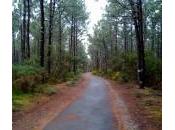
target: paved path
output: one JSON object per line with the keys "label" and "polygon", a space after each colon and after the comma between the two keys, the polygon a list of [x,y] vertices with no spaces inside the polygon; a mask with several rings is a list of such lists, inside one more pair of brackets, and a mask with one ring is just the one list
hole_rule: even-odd
{"label": "paved path", "polygon": [[107,96],[107,89],[103,80],[102,79],[95,76],[92,76],[87,87],[87,89],[83,95],[77,100],[70,105],[69,107],[53,120],[49,123],[48,123],[44,129],[45,130],[113,130],[113,123],[111,106],[110,106],[108,97]]}

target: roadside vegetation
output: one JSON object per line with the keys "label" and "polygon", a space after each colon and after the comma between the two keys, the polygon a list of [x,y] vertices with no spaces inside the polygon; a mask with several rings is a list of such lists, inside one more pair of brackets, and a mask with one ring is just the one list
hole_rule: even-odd
{"label": "roadside vegetation", "polygon": [[38,101],[42,98],[50,96],[59,92],[59,87],[57,87],[55,86],[59,83],[66,82],[67,86],[74,86],[80,77],[80,74],[82,73],[78,73],[75,75],[72,73],[67,74],[66,78],[64,79],[58,79],[55,77],[51,77],[49,78],[47,73],[44,69],[39,66],[35,65],[30,65],[24,64],[26,65],[13,65],[13,96],[12,101],[13,107],[13,111],[19,111],[24,110],[31,107],[36,101],[37,99]]}
{"label": "roadside vegetation", "polygon": [[[133,107],[137,106],[139,110],[143,110],[144,114],[143,117],[148,118],[160,127],[161,125],[162,70],[162,0],[107,0],[105,11],[102,17],[94,27],[93,30],[93,34],[88,34],[87,26],[90,21],[88,21],[89,13],[87,12],[84,0],[13,0],[13,9],[12,14],[13,26],[12,30],[13,46],[13,65],[12,69],[13,73],[13,96],[12,100],[13,108],[13,112],[18,112],[23,111],[29,108],[34,104],[39,102],[60,92],[59,84],[64,83],[69,90],[79,81],[82,73],[90,71],[95,75],[101,76],[111,80],[118,84],[113,86],[114,90],[118,91],[120,89],[116,86],[121,86],[121,93],[126,93],[130,97],[135,104]],[[85,37],[87,37],[88,43],[88,48],[86,48],[86,41]]]}
{"label": "roadside vegetation", "polygon": [[91,67],[94,74],[98,74],[112,79],[121,81],[126,82],[135,82],[141,87],[139,88],[150,87],[156,89],[161,89],[162,73],[162,36],[161,38],[162,29],[161,12],[162,12],[160,0],[151,0],[145,1],[139,0],[135,2],[131,0],[122,1],[118,0],[116,1],[112,0],[108,0],[108,4],[106,8],[105,12],[101,20],[95,25],[93,35],[89,35],[89,42],[91,43],[89,46],[89,54],[91,57]]}
{"label": "roadside vegetation", "polygon": [[60,91],[55,86],[55,84],[66,82],[67,86],[73,86],[79,78],[82,72],[86,71],[87,67],[88,58],[82,41],[82,37],[86,31],[86,28],[88,16],[83,0],[63,0],[59,1],[53,0],[46,1],[42,0],[37,1],[35,0],[21,0],[17,1],[13,0],[13,10],[12,14],[13,26],[12,32],[13,42],[13,69],[12,67],[13,75],[13,97],[12,101],[13,105],[13,111],[18,111],[22,109],[30,104],[35,100],[45,95],[46,96],[54,94]]}
{"label": "roadside vegetation", "polygon": [[138,113],[143,118],[138,120],[143,120],[137,123],[142,124],[146,118],[153,123],[152,127],[157,126],[157,128],[161,129],[162,115],[162,110],[161,112],[162,104],[162,38],[162,17],[161,13],[162,11],[161,4],[161,0],[151,0],[145,1],[139,0],[135,1],[131,0],[108,0],[108,5],[106,6],[106,10],[101,20],[95,25],[93,35],[89,35],[89,42],[91,43],[89,46],[89,54],[91,57],[91,65],[92,73],[106,78],[112,80],[116,82],[113,88],[116,92],[120,91],[122,97],[130,98],[133,100],[125,100],[125,102],[131,102],[136,105],[131,108],[133,104],[128,104],[128,108],[133,109],[130,113],[135,113],[138,108]]}

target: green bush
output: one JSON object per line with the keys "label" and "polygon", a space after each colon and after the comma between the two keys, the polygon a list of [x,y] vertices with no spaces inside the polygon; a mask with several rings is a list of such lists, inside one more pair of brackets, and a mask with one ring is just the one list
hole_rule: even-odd
{"label": "green bush", "polygon": [[[137,80],[137,54],[135,53],[128,53],[124,54],[124,53],[119,56],[115,57],[112,61],[112,70],[114,71],[111,77],[112,77],[112,79],[118,80],[126,82],[134,80]],[[118,71],[118,75],[117,73]]]}
{"label": "green bush", "polygon": [[28,94],[20,94],[16,95],[13,95],[12,100],[13,107],[12,108],[13,111],[19,111],[24,108],[24,106],[28,105],[29,103],[30,105],[30,100],[32,99],[32,95]]}
{"label": "green bush", "polygon": [[162,75],[162,60],[157,58],[158,57],[153,56],[153,54],[152,54],[148,52],[147,51],[145,58],[145,71],[146,69],[145,78],[145,82],[147,86],[152,86],[153,84],[156,88],[160,88],[161,87]]}
{"label": "green bush", "polygon": [[119,72],[114,72],[113,74],[112,72],[111,78],[112,76],[112,80],[119,80],[121,77],[121,73]]}
{"label": "green bush", "polygon": [[14,81],[13,82],[13,88],[16,88],[21,90],[22,92],[27,93],[33,91],[34,87],[42,82],[42,76],[40,75],[35,75],[33,76],[25,76],[18,79]]}
{"label": "green bush", "polygon": [[97,73],[97,70],[93,70],[92,73],[92,74],[97,75],[98,71]]}
{"label": "green bush", "polygon": [[24,93],[28,93],[33,91],[33,90],[36,86],[37,85],[43,83],[46,79],[47,81],[48,76],[47,74],[41,67],[32,65],[27,65],[21,64],[23,65],[13,65],[12,72],[13,70],[13,89],[18,89]]}
{"label": "green bush", "polygon": [[48,85],[49,84],[39,84],[41,85],[37,85],[33,90],[34,93],[37,93],[51,95],[56,94],[58,90],[57,89],[56,87]]}
{"label": "green bush", "polygon": [[44,72],[43,68],[39,67],[40,66],[25,65],[13,65],[12,68],[12,74],[13,80],[15,80],[25,76],[38,75]]}

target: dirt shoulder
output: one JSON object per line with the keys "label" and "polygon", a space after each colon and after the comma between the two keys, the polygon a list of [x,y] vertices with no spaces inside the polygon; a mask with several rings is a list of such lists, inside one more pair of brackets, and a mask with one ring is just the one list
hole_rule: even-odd
{"label": "dirt shoulder", "polygon": [[29,109],[24,111],[18,112],[14,112],[13,115],[13,130],[42,130],[46,124],[50,121],[67,107],[82,94],[85,89],[85,87],[88,82],[90,78],[90,73],[85,73],[87,74],[83,74],[79,81],[77,83],[74,87],[68,87],[65,83],[61,84],[58,84],[54,87],[58,87],[58,91],[59,90],[55,95],[42,97],[41,98],[39,101],[37,98],[35,102],[34,100],[33,106]]}
{"label": "dirt shoulder", "polygon": [[162,126],[161,103],[161,91],[154,90],[146,88],[147,89],[140,89],[135,86],[136,85],[127,84],[123,84],[117,83],[113,81],[106,80],[106,83],[108,87],[109,93],[110,98],[111,96],[112,108],[113,112],[116,119],[117,120],[116,125],[118,129],[119,130],[161,130],[162,128],[161,124]]}

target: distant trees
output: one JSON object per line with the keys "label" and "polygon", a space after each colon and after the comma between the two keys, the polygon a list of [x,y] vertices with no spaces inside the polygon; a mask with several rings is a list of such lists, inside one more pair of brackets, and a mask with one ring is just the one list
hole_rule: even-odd
{"label": "distant trees", "polygon": [[137,1],[129,0],[109,0],[109,4],[106,8],[106,12],[103,18],[95,27],[93,36],[89,36],[89,40],[91,44],[89,47],[89,53],[91,56],[91,64],[94,69],[107,74],[105,75],[110,75],[110,73],[115,76],[115,72],[121,72],[120,76],[124,81],[133,80],[137,80],[141,88],[144,88],[145,85],[157,85],[161,83],[161,44],[162,46],[161,39],[161,0],[150,0],[142,2],[141,0],[135,0]]}
{"label": "distant trees", "polygon": [[[77,73],[83,68],[85,68],[81,65],[87,63],[87,57],[85,51],[85,49],[82,44],[82,35],[85,33],[86,29],[88,14],[86,11],[85,4],[83,0],[74,0],[76,1],[68,0],[57,0],[59,1],[53,0],[47,1],[41,0],[37,1],[33,0],[24,0],[20,1],[13,1],[14,10],[13,11],[13,56],[14,64],[28,63],[33,64],[37,64],[46,69],[50,75],[58,76],[59,77],[63,77],[66,73],[71,72]],[[19,15],[21,10],[22,15],[23,16]],[[21,30],[19,29],[21,25]],[[21,48],[18,46],[21,45]]]}

